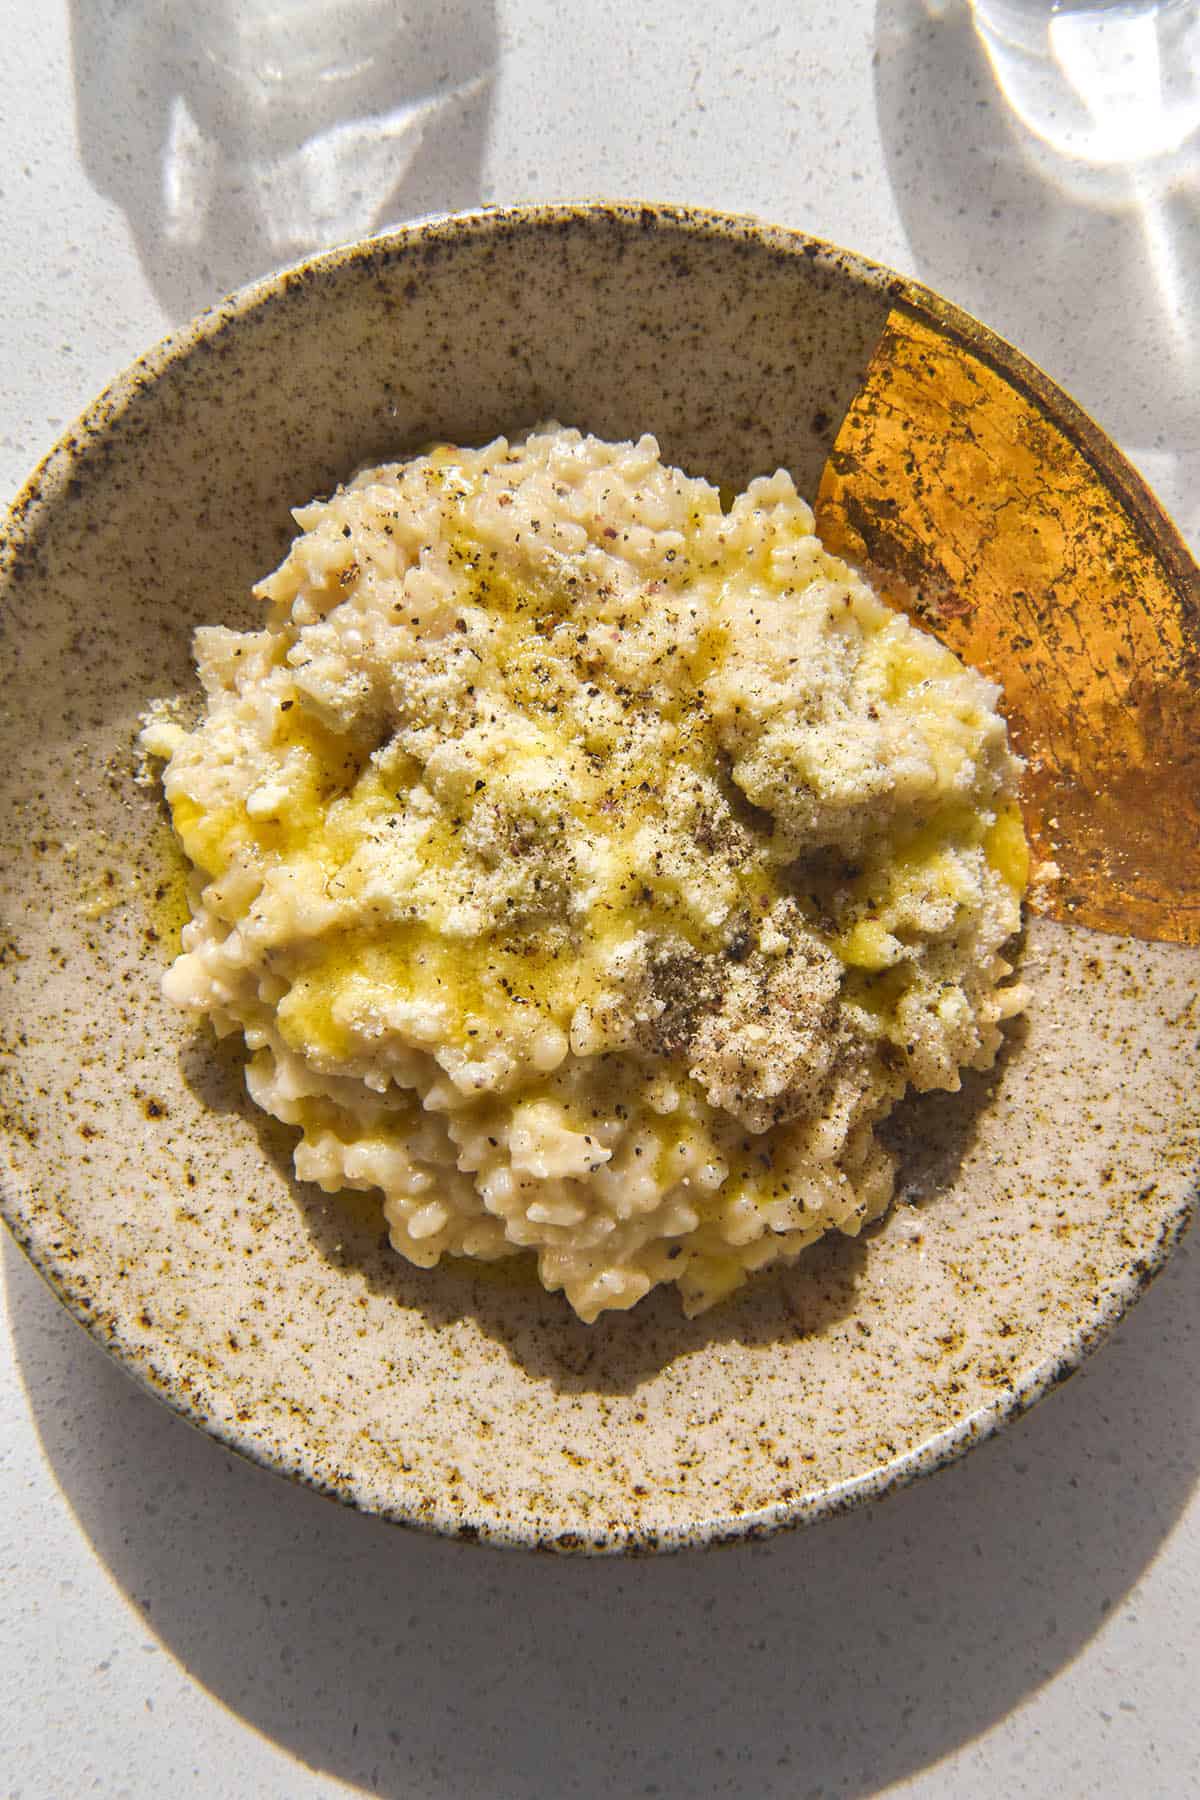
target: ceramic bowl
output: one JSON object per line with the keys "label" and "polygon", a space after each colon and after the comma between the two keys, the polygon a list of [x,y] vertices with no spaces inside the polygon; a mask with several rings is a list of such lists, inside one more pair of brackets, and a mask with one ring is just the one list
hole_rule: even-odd
{"label": "ceramic bowl", "polygon": [[[666,208],[598,205],[498,210],[428,222],[321,257],[233,296],[158,346],[110,387],[34,474],[8,520],[2,572],[3,1209],[18,1240],[76,1317],[150,1390],[229,1447],[371,1513],[468,1537],[562,1549],[653,1549],[767,1532],[874,1498],[961,1453],[1071,1372],[1159,1266],[1184,1225],[1196,1193],[1200,866],[1196,568],[1137,477],[1070,402],[1014,351],[936,297],[850,254],[756,222]],[[1035,999],[992,1073],[901,1110],[901,1202],[861,1240],[834,1239],[695,1322],[666,1294],[587,1328],[558,1297],[487,1271],[412,1269],[389,1252],[374,1203],[327,1197],[291,1178],[289,1133],[248,1106],[238,1057],[183,1022],[158,993],[179,921],[179,876],[158,795],[134,780],[133,736],[147,703],[191,686],[190,637],[198,622],[250,622],[249,584],[277,561],[292,531],[288,510],[363,464],[440,437],[475,443],[551,416],[612,438],[655,432],[669,461],[733,486],[782,464],[818,503],[823,531],[929,626],[1005,682],[1014,732],[1030,763],[1027,808],[1039,855],[1059,867],[1029,924],[1024,961]]]}

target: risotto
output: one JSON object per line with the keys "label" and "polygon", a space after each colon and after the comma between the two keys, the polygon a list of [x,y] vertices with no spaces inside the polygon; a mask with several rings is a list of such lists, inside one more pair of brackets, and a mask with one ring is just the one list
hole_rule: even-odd
{"label": "risotto", "polygon": [[192,919],[163,987],[170,999],[245,1039],[253,1100],[298,1130],[296,1174],[327,1189],[377,1189],[395,1250],[425,1268],[449,1253],[487,1260],[534,1252],[541,1280],[588,1321],[674,1282],[688,1314],[708,1308],[765,1265],[791,1259],[831,1228],[853,1235],[888,1207],[894,1168],[876,1130],[907,1088],[958,1088],[961,1068],[991,1065],[1005,1019],[1024,1004],[1004,948],[1018,927],[1028,859],[998,690],[883,603],[814,536],[813,516],[784,472],[756,480],[727,507],[715,487],[663,464],[653,438],[616,445],[553,426],[476,450],[448,447],[366,472],[295,514],[301,532],[281,566],[254,590],[266,606],[263,630],[201,629],[195,639],[206,708],[192,731],[156,707],[142,732],[192,866]]}

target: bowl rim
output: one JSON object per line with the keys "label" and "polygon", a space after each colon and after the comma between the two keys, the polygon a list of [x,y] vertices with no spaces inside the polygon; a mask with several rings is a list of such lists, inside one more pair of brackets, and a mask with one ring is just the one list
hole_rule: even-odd
{"label": "bowl rim", "polygon": [[55,497],[90,440],[116,421],[143,388],[202,344],[212,343],[241,320],[328,271],[381,256],[387,261],[420,239],[453,243],[523,226],[554,230],[595,219],[670,228],[699,236],[753,243],[786,257],[804,257],[839,268],[857,282],[932,322],[1047,411],[1138,523],[1173,575],[1189,585],[1200,581],[1200,572],[1179,530],[1142,477],[1104,431],[1055,379],[995,330],[921,282],[867,256],[794,227],[769,223],[754,214],[634,199],[585,198],[578,200],[486,204],[461,211],[432,213],[311,254],[247,282],[166,333],[111,378],[40,459],[0,517],[0,576],[6,572],[5,553],[18,542],[37,506]]}
{"label": "bowl rim", "polygon": [[[603,220],[755,245],[783,257],[819,261],[936,326],[1020,390],[1066,434],[1182,587],[1200,594],[1200,574],[1178,530],[1142,478],[1095,422],[1050,376],[991,328],[922,284],[860,254],[791,227],[767,223],[754,215],[648,201],[595,199],[491,205],[458,212],[434,213],[301,259],[244,285],[169,332],[114,376],[43,456],[0,518],[0,592],[17,569],[43,515],[66,489],[89,447],[118,423],[139,392],[172,366],[290,292],[340,267],[402,256],[418,243],[482,240],[498,232],[523,229],[558,231]],[[1064,1345],[987,1403],[910,1449],[818,1493],[769,1504],[750,1513],[698,1519],[671,1531],[587,1529],[546,1536],[519,1525],[469,1519],[443,1504],[430,1511],[379,1505],[358,1491],[352,1471],[327,1481],[249,1431],[211,1417],[203,1404],[156,1367],[147,1348],[124,1341],[71,1279],[71,1263],[40,1238],[36,1218],[26,1221],[6,1178],[0,1180],[0,1214],[19,1247],[73,1318],[144,1390],[230,1452],[348,1507],[397,1525],[480,1543],[544,1551],[631,1555],[721,1545],[764,1537],[856,1509],[946,1467],[1066,1381],[1113,1329],[1161,1271],[1200,1207],[1200,1179],[1164,1219],[1152,1251],[1138,1260]]]}

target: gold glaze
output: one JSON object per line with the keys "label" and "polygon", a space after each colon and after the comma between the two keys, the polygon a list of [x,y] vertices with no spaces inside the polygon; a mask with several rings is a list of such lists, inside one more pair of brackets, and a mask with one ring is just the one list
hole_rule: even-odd
{"label": "gold glaze", "polygon": [[1053,918],[1182,944],[1200,944],[1200,605],[1196,571],[1161,552],[1112,492],[1112,475],[1018,383],[986,359],[989,335],[979,330],[979,350],[948,329],[949,321],[896,310],[889,316],[862,389],[842,422],[816,498],[818,529],[831,548],[867,569],[881,592],[971,664],[1002,684],[1014,745],[1029,761],[1022,794],[1035,857],[1056,864],[1061,876],[1034,888],[1030,901]]}

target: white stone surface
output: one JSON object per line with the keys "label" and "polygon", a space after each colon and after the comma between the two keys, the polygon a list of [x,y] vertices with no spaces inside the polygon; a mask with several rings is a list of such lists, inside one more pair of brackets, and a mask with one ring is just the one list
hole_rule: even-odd
{"label": "white stone surface", "polygon": [[[759,1796],[1181,1796],[1200,1790],[1197,1316],[1200,1258],[1186,1248],[1102,1353],[1035,1413],[953,1469],[866,1512],[760,1547],[632,1565],[557,1564],[409,1536],[346,1513],[233,1459],[140,1394],[61,1311],[10,1244],[4,1244],[0,1349],[0,1790],[12,1796],[306,1796],[356,1790],[387,1796],[732,1795]],[[592,194],[662,198],[754,211],[888,261],[968,305],[1049,369],[1116,436],[1196,542],[1200,527],[1200,161],[1194,144],[1164,170],[1081,172],[1015,126],[960,0],[720,0],[719,4],[454,0],[402,10],[387,0],[258,0],[187,7],[175,0],[10,0],[0,8],[5,57],[0,174],[0,498],[8,498],[81,405],[169,324],[312,241],[448,204]]]}

